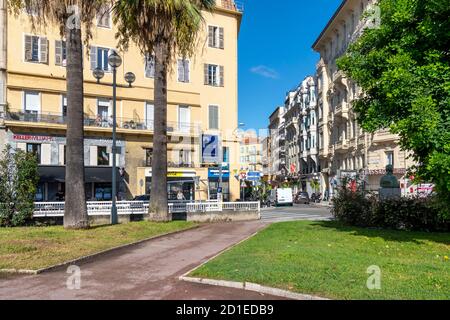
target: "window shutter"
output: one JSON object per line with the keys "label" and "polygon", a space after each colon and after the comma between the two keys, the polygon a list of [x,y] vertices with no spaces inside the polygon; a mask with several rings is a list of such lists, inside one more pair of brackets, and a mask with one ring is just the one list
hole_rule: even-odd
{"label": "window shutter", "polygon": [[218,106],[209,106],[209,128],[212,129],[218,129]]}
{"label": "window shutter", "polygon": [[224,66],[219,66],[219,86],[223,87],[224,85]]}
{"label": "window shutter", "polygon": [[41,144],[41,164],[44,165],[50,165],[51,163],[51,144]]}
{"label": "window shutter", "polygon": [[63,58],[63,54],[62,41],[60,40],[56,40],[55,43],[55,64],[59,66],[63,65],[62,64]]}
{"label": "window shutter", "polygon": [[210,84],[209,81],[209,66],[210,65],[206,64],[204,66],[204,83],[205,85],[209,85]]}
{"label": "window shutter", "polygon": [[58,164],[61,165],[65,165],[64,161],[65,155],[64,156],[65,145],[61,144],[59,144],[58,147]]}
{"label": "window shutter", "polygon": [[96,166],[98,165],[97,150],[97,146],[91,146],[89,147],[90,159],[90,165],[92,166]]}
{"label": "window shutter", "polygon": [[219,47],[220,49],[224,49],[224,28],[219,28]]}
{"label": "window shutter", "polygon": [[93,46],[91,46],[90,49],[90,56],[91,70],[95,70],[97,67],[97,47]]}
{"label": "window shutter", "polygon": [[214,47],[214,27],[210,26],[209,27],[209,31],[208,35],[209,47]]}
{"label": "window shutter", "polygon": [[48,63],[48,42],[47,38],[43,37],[41,37],[40,39],[39,37],[40,47],[40,61],[38,62],[46,64]]}
{"label": "window shutter", "polygon": [[184,65],[184,60],[180,59],[178,61],[178,81],[181,82],[185,82]]}
{"label": "window shutter", "polygon": [[184,63],[184,68],[185,82],[190,82],[190,62],[189,60],[185,60]]}
{"label": "window shutter", "polygon": [[25,38],[25,49],[24,47],[25,53],[25,61],[31,61],[32,59],[32,37],[28,35],[26,35]]}

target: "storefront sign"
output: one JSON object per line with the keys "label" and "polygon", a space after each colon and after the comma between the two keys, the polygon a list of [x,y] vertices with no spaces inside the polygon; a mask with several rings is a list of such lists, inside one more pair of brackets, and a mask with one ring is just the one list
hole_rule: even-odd
{"label": "storefront sign", "polygon": [[16,141],[24,141],[43,142],[51,142],[55,141],[55,137],[47,136],[32,135],[14,134],[13,136],[13,140]]}
{"label": "storefront sign", "polygon": [[[196,172],[194,171],[171,171],[167,173],[167,177],[170,178],[195,178],[196,176]],[[145,176],[148,177],[152,177],[152,172],[151,168],[145,170]]]}
{"label": "storefront sign", "polygon": [[[386,174],[386,170],[384,169],[375,169],[373,170],[368,170],[368,175],[384,175]],[[407,173],[407,170],[403,168],[395,168],[393,174],[403,175]]]}
{"label": "storefront sign", "polygon": [[[220,172],[219,168],[212,168],[208,169],[208,178],[220,178]],[[222,169],[222,178],[227,179],[228,179],[230,175],[230,171],[229,171],[228,167],[226,167]]]}

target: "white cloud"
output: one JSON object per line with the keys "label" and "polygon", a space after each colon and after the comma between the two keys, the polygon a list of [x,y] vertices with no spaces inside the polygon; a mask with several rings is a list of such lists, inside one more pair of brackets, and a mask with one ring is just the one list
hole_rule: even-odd
{"label": "white cloud", "polygon": [[259,65],[252,68],[250,70],[252,73],[257,74],[261,76],[266,78],[277,79],[279,78],[279,75],[277,71],[268,67],[263,65]]}

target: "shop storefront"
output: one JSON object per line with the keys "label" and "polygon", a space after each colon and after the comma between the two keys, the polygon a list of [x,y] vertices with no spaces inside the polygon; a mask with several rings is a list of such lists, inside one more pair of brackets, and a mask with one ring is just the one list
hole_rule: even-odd
{"label": "shop storefront", "polygon": [[[8,142],[14,149],[18,149],[35,154],[38,162],[39,182],[36,195],[36,201],[64,201],[65,197],[65,174],[66,152],[66,136],[33,134],[27,133],[15,133],[9,130],[8,135]],[[112,139],[90,137],[86,137],[84,141],[85,184],[86,199],[89,201],[110,201],[112,198]],[[117,173],[118,198],[122,199],[125,194],[125,184],[122,177],[123,170],[119,169],[124,167],[125,163],[125,141],[119,139],[117,142],[119,152],[116,156],[116,162],[118,166]]]}
{"label": "shop storefront", "polygon": [[[220,171],[217,167],[215,168],[210,168],[208,171],[208,200],[217,200],[219,188],[220,188]],[[222,182],[221,186],[222,190],[222,199],[226,202],[230,201],[230,172],[228,166],[223,166],[222,171]]]}
{"label": "shop storefront", "polygon": [[[195,201],[196,182],[195,184],[196,174],[195,170],[182,170],[178,171],[169,171],[167,177],[168,199],[173,201],[180,200],[184,200]],[[146,182],[146,194],[150,194],[151,192],[152,173],[151,168],[145,170]]]}

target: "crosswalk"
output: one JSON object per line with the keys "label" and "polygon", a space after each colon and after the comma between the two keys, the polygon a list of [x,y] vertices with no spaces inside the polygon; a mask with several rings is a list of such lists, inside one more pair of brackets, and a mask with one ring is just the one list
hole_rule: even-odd
{"label": "crosswalk", "polygon": [[320,214],[318,213],[314,213],[314,210],[303,210],[299,211],[299,210],[295,211],[291,210],[284,210],[281,208],[276,209],[264,210],[261,211],[261,220],[265,222],[273,222],[294,221],[301,220],[324,221],[332,219],[329,215]]}

